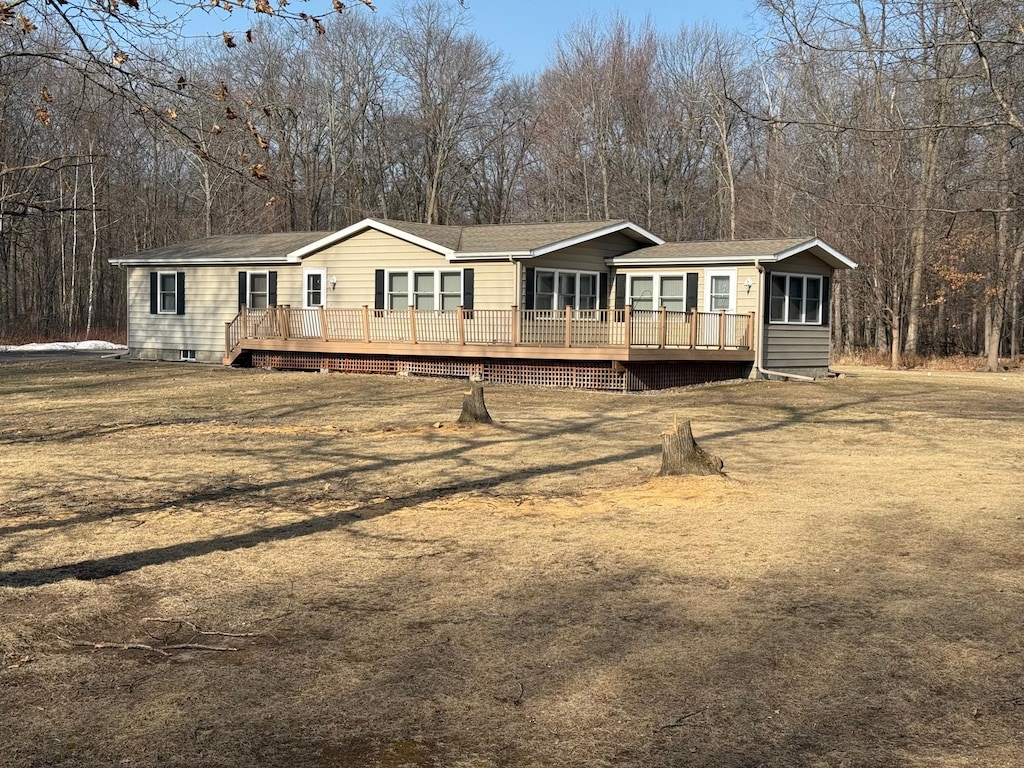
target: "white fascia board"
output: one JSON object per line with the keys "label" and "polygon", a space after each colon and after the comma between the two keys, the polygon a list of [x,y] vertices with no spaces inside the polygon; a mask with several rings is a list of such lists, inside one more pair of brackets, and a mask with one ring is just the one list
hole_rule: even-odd
{"label": "white fascia board", "polygon": [[660,257],[644,257],[625,254],[607,259],[609,263],[616,267],[629,266],[670,267],[676,265],[697,267],[706,265],[723,266],[752,264],[758,261],[770,261],[774,259],[773,255],[740,257],[734,256],[697,256],[675,257],[666,256]]}
{"label": "white fascia board", "polygon": [[531,251],[529,256],[536,257],[540,256],[613,233],[625,230],[629,231],[641,238],[646,240],[652,245],[662,245],[664,240],[631,222],[621,222],[597,229],[568,239],[545,245]]}
{"label": "white fascia board", "polygon": [[397,228],[371,218],[363,220],[301,248],[287,254],[287,261],[292,262],[299,262],[305,257],[368,229],[373,229],[442,255],[450,259],[454,252],[440,245],[416,236]]}
{"label": "white fascia board", "polygon": [[471,260],[475,261],[492,260],[506,261],[511,258],[522,258],[531,256],[531,251],[507,251],[503,252],[455,252],[447,259],[452,262]]}
{"label": "white fascia board", "polygon": [[258,257],[232,258],[212,260],[208,258],[194,258],[190,259],[169,257],[158,261],[150,259],[128,257],[109,258],[108,262],[113,266],[136,266],[149,267],[172,266],[210,266],[231,265],[271,266],[278,265],[283,266],[288,263],[285,259],[279,258]]}
{"label": "white fascia board", "polygon": [[835,269],[854,269],[858,267],[856,263],[830,246],[819,238],[815,238],[775,255],[773,261],[778,262],[795,255],[816,248],[824,252],[826,256],[816,255]]}

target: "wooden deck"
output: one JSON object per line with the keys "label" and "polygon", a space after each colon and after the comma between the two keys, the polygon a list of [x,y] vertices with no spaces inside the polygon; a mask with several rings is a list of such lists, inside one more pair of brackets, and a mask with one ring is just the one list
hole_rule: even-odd
{"label": "wooden deck", "polygon": [[242,310],[225,328],[225,364],[231,364],[244,352],[260,351],[468,358],[506,358],[510,360],[560,360],[638,362],[701,360],[748,361],[754,360],[754,313],[740,315],[721,312],[671,312],[664,310],[523,310],[513,307],[507,310],[376,310],[365,307],[350,309],[297,309],[281,306],[262,310]]}

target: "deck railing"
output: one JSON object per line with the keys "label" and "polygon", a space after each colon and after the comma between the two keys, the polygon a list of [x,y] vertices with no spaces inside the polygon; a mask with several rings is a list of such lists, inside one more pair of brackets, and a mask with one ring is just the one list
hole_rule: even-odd
{"label": "deck railing", "polygon": [[736,314],[721,312],[676,312],[665,310],[604,309],[592,310],[524,310],[516,307],[500,310],[385,310],[366,307],[347,309],[302,309],[280,306],[259,310],[242,308],[236,318],[226,325],[225,342],[229,357],[244,345],[245,339],[294,339],[341,342],[526,346],[555,347],[628,347],[706,349],[751,349],[754,337],[754,313]]}

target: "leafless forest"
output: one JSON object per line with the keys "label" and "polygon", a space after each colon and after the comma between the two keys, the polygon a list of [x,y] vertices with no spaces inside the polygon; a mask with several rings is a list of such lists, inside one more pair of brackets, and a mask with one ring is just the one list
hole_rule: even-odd
{"label": "leafless forest", "polygon": [[[1020,352],[1020,278],[1024,233],[1017,200],[1022,190],[1024,35],[1018,4],[1004,0],[869,0],[823,3],[812,0],[761,0],[757,36],[704,27],[639,27],[615,18],[585,19],[557,41],[543,72],[512,76],[506,55],[472,32],[472,18],[453,0],[420,0],[383,19],[362,7],[312,17],[313,8],[263,0],[237,4],[236,15],[252,13],[249,33],[185,38],[176,20],[127,1],[96,3],[4,0],[0,10],[0,336],[65,335],[120,327],[124,313],[123,276],[105,262],[114,255],[208,234],[335,229],[369,215],[441,223],[628,218],[671,240],[821,235],[863,266],[840,284],[833,326],[838,350],[870,349],[889,355],[986,354],[990,365]],[[168,5],[172,14],[212,12],[186,4]]]}

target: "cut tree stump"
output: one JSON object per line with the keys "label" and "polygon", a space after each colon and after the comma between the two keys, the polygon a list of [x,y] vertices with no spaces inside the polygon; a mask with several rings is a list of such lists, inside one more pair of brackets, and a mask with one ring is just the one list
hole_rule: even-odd
{"label": "cut tree stump", "polygon": [[659,475],[721,475],[724,464],[719,457],[706,453],[696,442],[693,437],[690,421],[687,420],[662,433],[662,465]]}
{"label": "cut tree stump", "polygon": [[459,424],[476,423],[482,423],[487,424],[492,423],[492,419],[487,410],[484,399],[483,386],[478,382],[471,382],[469,391],[465,392],[462,407],[462,411],[458,420]]}

